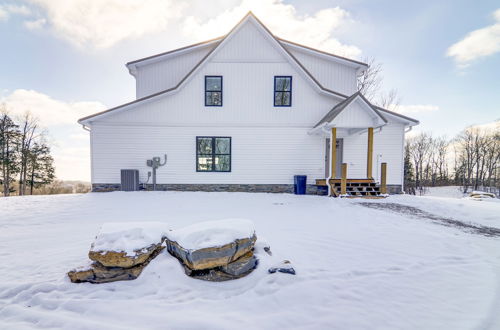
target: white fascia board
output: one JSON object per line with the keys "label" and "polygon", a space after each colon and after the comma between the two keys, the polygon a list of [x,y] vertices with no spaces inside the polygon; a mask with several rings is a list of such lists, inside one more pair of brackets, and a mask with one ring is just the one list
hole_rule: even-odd
{"label": "white fascia board", "polygon": [[152,57],[126,64],[126,68],[127,67],[131,75],[135,76],[135,74],[137,71],[137,67],[143,66],[155,63],[174,57],[181,55],[200,49],[211,46],[215,43],[219,42],[223,37],[215,39],[208,42],[192,46],[188,46],[180,49],[171,51],[164,54],[160,54]]}
{"label": "white fascia board", "polygon": [[412,121],[396,115],[390,113],[382,110],[378,110],[381,111],[383,113],[384,117],[385,117],[391,121],[394,121],[405,124],[405,126],[410,126],[410,127],[418,125],[420,123],[417,121]]}
{"label": "white fascia board", "polygon": [[326,54],[318,50],[310,49],[311,48],[302,47],[296,44],[280,39],[279,42],[288,46],[300,52],[306,53],[321,58],[354,68],[357,68],[358,70],[367,69],[368,65],[355,62],[335,56],[334,54]]}

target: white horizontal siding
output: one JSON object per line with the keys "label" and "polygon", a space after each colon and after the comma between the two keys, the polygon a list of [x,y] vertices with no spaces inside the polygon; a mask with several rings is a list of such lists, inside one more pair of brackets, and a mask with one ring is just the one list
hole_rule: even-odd
{"label": "white horizontal siding", "polygon": [[137,64],[136,83],[136,97],[141,98],[176,86],[180,81],[215,45],[211,44],[210,45],[199,47],[193,50],[187,51],[180,51],[179,54],[169,56],[165,59],[143,65],[144,64]]}
{"label": "white horizontal siding", "polygon": [[341,93],[348,96],[354,94],[357,90],[357,77],[356,68],[338,63],[332,60],[328,60],[320,55],[314,54],[309,51],[303,50],[297,47],[289,45],[284,45],[321,84],[325,88]]}
{"label": "white horizontal siding", "polygon": [[[324,174],[324,138],[308,135],[306,128],[274,128],[252,127],[239,128],[223,127],[138,127],[95,125],[92,129],[92,183],[120,183],[120,169],[139,169],[141,182],[146,180],[149,168],[145,165],[147,159],[168,153],[168,164],[158,170],[158,183],[211,184],[293,184],[293,175],[303,174],[308,176],[308,183],[314,183],[314,179],[322,178]],[[228,173],[210,173],[196,172],[196,155],[195,144],[196,136],[230,136],[232,140],[232,171]]]}
{"label": "white horizontal siding", "polygon": [[[402,179],[403,163],[402,159],[403,151],[403,144],[404,126],[396,123],[390,123],[383,127],[382,131],[375,130],[374,139],[373,165],[372,172],[375,179],[379,181],[380,173],[380,165],[383,161],[387,163],[387,184],[402,184]],[[343,162],[348,163],[348,177],[353,178],[366,178],[367,150],[367,132],[360,134],[355,134],[344,138],[344,145]]]}

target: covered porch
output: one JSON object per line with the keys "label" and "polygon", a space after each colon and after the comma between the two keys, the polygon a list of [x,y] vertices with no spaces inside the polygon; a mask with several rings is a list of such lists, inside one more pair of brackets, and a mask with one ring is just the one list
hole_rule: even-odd
{"label": "covered porch", "polygon": [[[329,196],[336,197],[348,197],[381,198],[387,196],[387,163],[378,164],[377,168],[380,172],[376,180],[373,172],[374,166],[374,134],[380,131],[387,121],[377,109],[370,104],[359,92],[334,107],[309,133],[320,136],[325,138],[325,178],[316,178],[316,186],[327,187]],[[348,147],[350,152],[363,155],[347,162],[344,158],[344,151]],[[348,175],[348,166],[357,166],[356,177]],[[359,137],[366,135],[366,140],[360,145]],[[353,139],[358,142],[354,146]],[[364,167],[364,171],[359,170]]]}

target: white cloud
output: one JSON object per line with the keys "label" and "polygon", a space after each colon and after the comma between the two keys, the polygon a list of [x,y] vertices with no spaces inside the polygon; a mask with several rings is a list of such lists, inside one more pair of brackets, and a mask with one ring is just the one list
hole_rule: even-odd
{"label": "white cloud", "polygon": [[31,14],[31,11],[27,6],[23,5],[4,4],[0,4],[0,21],[4,20],[8,20],[8,19],[11,14],[27,16]]}
{"label": "white cloud", "polygon": [[40,17],[36,17],[25,24],[30,28],[46,26],[59,36],[78,46],[96,48],[108,48],[124,40],[137,38],[157,33],[183,33],[188,42],[208,39],[225,34],[251,9],[277,36],[342,55],[354,57],[359,56],[361,52],[357,46],[343,44],[332,35],[340,27],[351,22],[348,12],[338,7],[322,9],[310,15],[300,15],[292,4],[284,4],[282,0],[258,0],[202,1],[183,2],[171,0],[146,0],[142,1],[124,0],[26,0],[40,8],[46,22],[40,21]]}
{"label": "white cloud", "polygon": [[474,60],[500,52],[500,9],[498,9],[492,14],[496,22],[492,25],[473,31],[466,35],[463,39],[449,47],[447,51],[447,56],[453,57],[456,63],[461,67],[466,67]]}
{"label": "white cloud", "polygon": [[144,35],[166,30],[169,21],[180,14],[180,9],[184,7],[183,3],[170,0],[146,0],[142,1],[124,0],[27,0],[40,7],[45,12],[47,21],[56,34],[80,47],[108,48],[125,39],[138,38]]}
{"label": "white cloud", "polygon": [[470,126],[470,128],[483,130],[487,131],[491,131],[496,130],[500,131],[500,119],[490,122],[481,124],[477,124]]}
{"label": "white cloud", "polygon": [[18,117],[29,111],[40,120],[41,126],[47,128],[52,146],[52,153],[54,157],[56,169],[56,174],[59,179],[70,180],[90,180],[90,161],[89,140],[88,133],[84,131],[77,123],[78,118],[97,112],[104,110],[105,106],[102,103],[93,101],[81,102],[67,102],[54,99],[49,96],[39,92],[31,90],[18,89],[9,94],[0,98],[0,103],[4,104],[12,117]]}
{"label": "white cloud", "polygon": [[9,13],[26,16],[28,16],[32,14],[31,10],[26,6],[24,5],[20,5],[6,4],[8,5],[4,5],[4,6]]}
{"label": "white cloud", "polygon": [[410,114],[412,114],[430,112],[434,112],[439,110],[439,107],[436,105],[392,105],[388,108],[393,109],[399,113]]}
{"label": "white cloud", "polygon": [[361,55],[361,50],[355,46],[343,44],[332,36],[332,33],[342,25],[350,22],[349,13],[338,7],[319,10],[312,15],[299,15],[292,4],[284,4],[282,0],[264,0],[258,1],[244,0],[237,6],[223,11],[217,16],[204,22],[192,16],[187,17],[184,27],[184,32],[196,39],[206,39],[225,34],[250,10],[277,36],[324,50],[334,52],[340,55],[355,57]]}
{"label": "white cloud", "polygon": [[28,20],[24,22],[25,27],[30,30],[37,30],[42,28],[46,23],[46,19],[42,18],[34,20]]}
{"label": "white cloud", "polygon": [[75,126],[78,119],[87,115],[104,110],[105,106],[99,102],[66,102],[54,99],[42,93],[33,90],[17,89],[10,94],[0,99],[0,103],[5,103],[10,113],[14,115],[21,115],[27,111],[31,112],[35,116],[40,119],[42,125],[49,127],[53,126],[70,124]]}
{"label": "white cloud", "polygon": [[0,7],[0,21],[7,20],[9,15],[8,14],[8,13],[4,8]]}

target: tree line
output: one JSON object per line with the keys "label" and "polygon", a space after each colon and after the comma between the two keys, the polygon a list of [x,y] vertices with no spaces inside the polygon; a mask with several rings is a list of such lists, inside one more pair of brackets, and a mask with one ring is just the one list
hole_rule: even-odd
{"label": "tree line", "polygon": [[463,194],[473,190],[480,190],[492,192],[498,194],[500,189],[500,122],[499,120],[493,128],[468,127],[451,139],[443,137],[435,137],[428,133],[421,133],[406,140],[404,164],[405,192],[413,194],[418,193],[422,194],[426,187],[435,186],[455,185],[463,187]]}
{"label": "tree line", "polygon": [[41,128],[38,120],[28,112],[18,118],[11,117],[4,106],[0,106],[0,193],[4,196],[33,194],[35,190],[50,184],[55,180],[55,175],[54,160],[51,154],[50,147],[47,141],[47,133]]}

